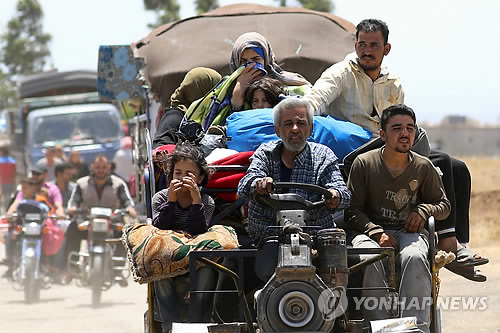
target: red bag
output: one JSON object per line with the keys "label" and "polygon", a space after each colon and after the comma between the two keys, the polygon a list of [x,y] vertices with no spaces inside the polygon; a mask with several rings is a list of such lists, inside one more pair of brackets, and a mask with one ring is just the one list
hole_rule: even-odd
{"label": "red bag", "polygon": [[58,226],[50,219],[48,219],[45,224],[44,232],[42,234],[42,248],[45,255],[50,256],[55,255],[60,249],[62,245],[64,238],[64,233],[62,229]]}

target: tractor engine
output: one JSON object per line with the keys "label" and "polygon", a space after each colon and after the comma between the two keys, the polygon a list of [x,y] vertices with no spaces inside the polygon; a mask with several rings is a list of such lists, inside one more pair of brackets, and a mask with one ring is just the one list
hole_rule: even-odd
{"label": "tractor engine", "polygon": [[325,229],[318,232],[316,239],[317,255],[317,269],[313,264],[313,255],[314,251],[311,243],[301,239],[304,233],[296,232],[287,235],[286,240],[279,246],[278,257],[278,264],[274,274],[260,291],[255,294],[258,326],[265,332],[292,332],[296,331],[325,332],[330,332],[335,324],[335,318],[343,314],[347,301],[345,293],[348,277],[346,239],[344,231],[340,229]]}

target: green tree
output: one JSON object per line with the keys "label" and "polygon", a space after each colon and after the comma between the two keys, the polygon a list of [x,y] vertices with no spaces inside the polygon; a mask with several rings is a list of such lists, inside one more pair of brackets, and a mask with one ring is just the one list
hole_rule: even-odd
{"label": "green tree", "polygon": [[0,111],[8,108],[11,106],[15,105],[15,100],[16,96],[15,85],[14,81],[10,79],[8,75],[0,70]]}
{"label": "green tree", "polygon": [[298,0],[304,8],[320,11],[329,13],[334,11],[334,5],[331,0]]}
{"label": "green tree", "polygon": [[21,74],[31,74],[43,71],[46,64],[50,57],[50,52],[48,45],[52,37],[49,33],[44,33],[42,27],[43,11],[37,0],[18,0],[16,16],[11,19],[7,25],[7,32],[1,35],[1,40],[2,48],[1,59],[4,65],[7,67],[9,75],[15,76]]}
{"label": "green tree", "polygon": [[48,44],[52,38],[50,34],[43,32],[42,26],[43,12],[41,7],[37,0],[18,0],[17,3],[15,16],[8,21],[6,32],[0,35],[0,108],[4,108],[13,103],[15,94],[15,81],[22,75],[27,75],[43,71],[50,58],[50,52]]}
{"label": "green tree", "polygon": [[[331,0],[298,0],[298,1],[302,6],[303,8],[330,13],[334,11],[335,7]],[[286,7],[287,5],[287,1],[285,0],[276,0],[274,1],[279,1],[281,7]]]}
{"label": "green tree", "polygon": [[148,28],[152,28],[171,22],[176,21],[180,19],[180,6],[176,0],[143,0],[146,11],[147,10],[153,11],[157,13],[157,22],[153,24],[148,24]]}
{"label": "green tree", "polygon": [[195,4],[197,13],[199,15],[215,9],[219,7],[218,1],[216,0],[195,0]]}

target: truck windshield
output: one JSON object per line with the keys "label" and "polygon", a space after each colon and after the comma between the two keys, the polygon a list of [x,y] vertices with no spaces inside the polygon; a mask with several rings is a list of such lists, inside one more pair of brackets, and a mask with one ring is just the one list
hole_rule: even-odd
{"label": "truck windshield", "polygon": [[60,114],[52,115],[36,118],[33,125],[32,139],[35,147],[39,147],[52,146],[57,144],[66,145],[72,145],[108,142],[119,140],[121,135],[119,117],[115,115],[113,111],[100,111]]}

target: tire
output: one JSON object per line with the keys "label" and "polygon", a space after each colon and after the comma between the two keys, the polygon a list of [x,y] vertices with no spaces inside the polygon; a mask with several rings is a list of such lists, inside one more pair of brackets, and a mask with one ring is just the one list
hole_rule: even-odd
{"label": "tire", "polygon": [[26,304],[32,304],[40,299],[40,286],[37,280],[35,279],[34,274],[35,271],[34,262],[32,259],[25,259],[26,261],[24,269],[25,269],[25,275],[26,277],[24,281],[24,300]]}
{"label": "tire", "polygon": [[92,294],[92,307],[98,307],[101,302],[101,297],[104,280],[104,257],[101,255],[94,255],[92,258],[90,275]]}

